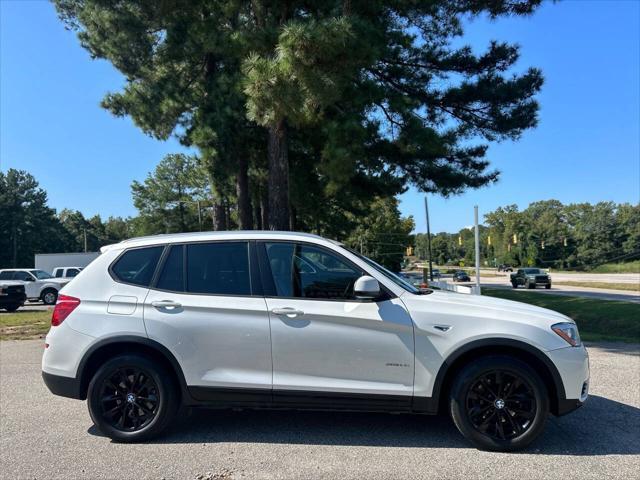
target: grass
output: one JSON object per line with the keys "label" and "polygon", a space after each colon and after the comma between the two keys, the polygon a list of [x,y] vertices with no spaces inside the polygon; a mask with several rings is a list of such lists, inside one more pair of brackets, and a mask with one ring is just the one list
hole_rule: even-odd
{"label": "grass", "polygon": [[604,264],[597,267],[591,270],[591,272],[602,273],[640,273],[640,260],[635,260],[630,262],[618,263],[614,263]]}
{"label": "grass", "polygon": [[570,317],[577,323],[582,339],[588,341],[618,341],[640,343],[640,304],[629,302],[616,301],[560,295],[545,295],[533,292],[514,291],[503,289],[482,288],[483,295],[490,296],[527,303],[557,311]]}
{"label": "grass", "polygon": [[50,327],[51,315],[51,311],[29,311],[19,310],[12,313],[0,312],[0,340],[10,340],[36,338],[41,338],[46,334]]}
{"label": "grass", "polygon": [[630,283],[613,283],[603,282],[575,281],[569,280],[571,281],[556,281],[552,283],[555,285],[561,285],[581,287],[585,287],[607,289],[620,290],[640,292],[640,284]]}

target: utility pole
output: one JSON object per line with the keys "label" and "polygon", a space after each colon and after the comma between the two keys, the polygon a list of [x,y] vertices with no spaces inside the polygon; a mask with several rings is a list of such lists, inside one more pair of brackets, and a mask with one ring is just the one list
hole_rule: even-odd
{"label": "utility pole", "polygon": [[84,242],[84,252],[87,252],[87,235],[86,228],[83,228]]}
{"label": "utility pole", "polygon": [[198,200],[197,203],[198,215],[199,227],[199,231],[202,231],[202,224],[201,209],[200,200]]}
{"label": "utility pole", "polygon": [[475,237],[475,266],[476,282],[477,294],[480,295],[480,248],[479,235],[478,212],[478,208],[477,204],[474,208],[474,215]]}
{"label": "utility pole", "polygon": [[426,194],[424,199],[425,205],[426,220],[427,234],[428,257],[429,265],[429,275],[430,281],[433,281],[433,270],[432,259],[431,240],[430,227],[429,214],[427,196]]}

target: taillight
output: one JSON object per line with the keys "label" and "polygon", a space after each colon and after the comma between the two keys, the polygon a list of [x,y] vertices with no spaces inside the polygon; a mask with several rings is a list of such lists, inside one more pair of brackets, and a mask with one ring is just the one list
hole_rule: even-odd
{"label": "taillight", "polygon": [[52,326],[57,326],[61,324],[68,316],[80,303],[80,299],[73,297],[60,294],[58,298],[52,314],[51,323]]}

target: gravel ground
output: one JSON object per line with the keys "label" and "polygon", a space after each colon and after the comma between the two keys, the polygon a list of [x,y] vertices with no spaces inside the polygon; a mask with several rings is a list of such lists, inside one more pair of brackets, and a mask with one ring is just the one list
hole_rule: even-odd
{"label": "gravel ground", "polygon": [[115,444],[95,430],[89,418],[85,402],[55,397],[47,391],[40,378],[41,340],[0,342],[0,478],[183,479],[296,478],[369,479],[432,478],[516,478],[520,479],[619,478],[640,478],[640,345],[604,344],[590,345],[592,396],[584,407],[566,417],[550,419],[544,434],[527,452],[515,454],[481,452],[469,446],[447,418],[403,415],[301,412],[255,412],[197,411],[183,416],[166,436],[152,443],[133,445]]}

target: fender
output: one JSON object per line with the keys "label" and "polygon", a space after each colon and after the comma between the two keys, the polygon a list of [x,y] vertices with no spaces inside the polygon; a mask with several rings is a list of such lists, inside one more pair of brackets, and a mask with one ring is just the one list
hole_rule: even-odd
{"label": "fender", "polygon": [[552,406],[554,403],[561,404],[566,400],[566,396],[563,383],[560,375],[557,369],[551,360],[539,349],[525,342],[512,339],[502,338],[486,338],[473,341],[458,348],[447,357],[442,364],[435,378],[432,392],[431,401],[426,402],[425,408],[429,410],[436,408],[434,404],[441,399],[442,391],[447,379],[447,375],[457,360],[470,351],[478,349],[489,350],[493,347],[504,347],[511,348],[523,351],[533,356],[543,364],[547,369],[555,387],[556,397],[556,402],[552,401]]}
{"label": "fender", "polygon": [[137,344],[152,349],[165,358],[171,366],[177,377],[184,402],[189,404],[190,396],[187,387],[184,373],[179,363],[169,349],[158,342],[149,338],[132,335],[120,335],[106,338],[97,342],[90,347],[84,355],[78,366],[75,379],[79,384],[79,394],[85,399],[89,380],[84,378],[85,370],[89,360],[96,351],[106,346],[115,344],[130,343]]}

